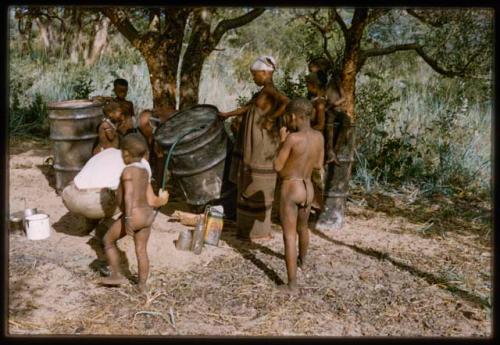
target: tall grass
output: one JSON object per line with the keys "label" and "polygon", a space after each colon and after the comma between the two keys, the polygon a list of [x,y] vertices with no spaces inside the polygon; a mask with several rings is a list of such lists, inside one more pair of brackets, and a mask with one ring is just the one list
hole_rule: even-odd
{"label": "tall grass", "polygon": [[[358,80],[359,99],[367,101],[358,103],[358,160],[352,179],[369,190],[376,181],[383,183],[416,183],[429,192],[440,191],[448,193],[456,189],[465,189],[486,192],[491,191],[491,126],[492,106],[491,101],[479,102],[467,93],[466,82],[441,78],[426,65],[419,65],[416,72],[410,68],[398,78],[387,79],[391,76],[382,74],[380,79],[364,76]],[[383,97],[389,98],[388,104],[383,104]]]}

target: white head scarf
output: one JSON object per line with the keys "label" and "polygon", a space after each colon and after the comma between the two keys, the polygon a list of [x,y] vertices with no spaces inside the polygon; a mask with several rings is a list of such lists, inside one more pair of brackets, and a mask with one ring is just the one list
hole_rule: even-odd
{"label": "white head scarf", "polygon": [[271,56],[260,56],[252,65],[250,69],[252,71],[274,71],[276,68],[276,63],[275,59]]}

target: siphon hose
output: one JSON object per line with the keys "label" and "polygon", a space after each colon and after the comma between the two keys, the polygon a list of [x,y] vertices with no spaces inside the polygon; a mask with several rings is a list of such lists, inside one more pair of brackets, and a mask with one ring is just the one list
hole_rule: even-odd
{"label": "siphon hose", "polygon": [[[174,142],[168,152],[167,157],[164,164],[164,168],[162,180],[162,185],[161,189],[164,190],[165,188],[166,183],[167,179],[166,178],[168,170],[168,165],[172,156],[174,150],[176,145],[186,136],[196,131],[200,130],[204,128],[204,126],[200,127],[198,127],[194,128],[179,136]],[[162,207],[158,207],[155,212],[155,218],[159,210]]]}

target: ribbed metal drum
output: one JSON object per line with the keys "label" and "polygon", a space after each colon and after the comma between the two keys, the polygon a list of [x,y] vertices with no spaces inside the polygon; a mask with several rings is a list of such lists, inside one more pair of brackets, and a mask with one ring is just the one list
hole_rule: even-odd
{"label": "ribbed metal drum", "polygon": [[203,104],[191,107],[175,113],[155,131],[155,139],[167,153],[175,142],[184,134],[191,130],[195,129],[195,131],[183,137],[175,146],[169,167],[173,175],[179,183],[188,204],[195,205],[203,205],[222,197],[222,189],[224,178],[224,170],[226,163],[228,140],[223,121],[218,116],[218,110],[215,106]]}
{"label": "ribbed metal drum", "polygon": [[56,189],[58,193],[72,180],[85,164],[92,156],[92,150],[97,137],[97,128],[103,117],[102,108],[104,104],[99,102],[93,102],[89,100],[71,100],[69,101],[56,102],[48,104],[50,127],[50,140],[51,138],[54,157],[54,166],[56,181]]}

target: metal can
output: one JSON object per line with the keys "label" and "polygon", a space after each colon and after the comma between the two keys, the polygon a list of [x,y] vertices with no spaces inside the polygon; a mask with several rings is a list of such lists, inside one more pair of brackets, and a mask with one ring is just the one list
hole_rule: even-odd
{"label": "metal can", "polygon": [[219,239],[222,231],[223,225],[223,218],[224,214],[223,211],[223,207],[219,205],[220,206],[207,206],[205,212],[204,238],[204,243],[215,246],[218,246]]}
{"label": "metal can", "polygon": [[191,244],[193,235],[192,234],[193,230],[189,229],[185,229],[180,232],[180,233],[175,245],[176,249],[180,250],[189,251],[190,249]]}
{"label": "metal can", "polygon": [[193,234],[192,238],[191,247],[191,251],[193,251],[197,255],[201,253],[203,245],[204,235],[204,217],[199,215],[198,220],[198,221]]}

